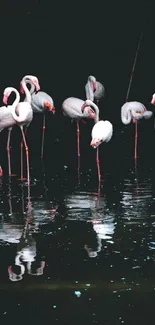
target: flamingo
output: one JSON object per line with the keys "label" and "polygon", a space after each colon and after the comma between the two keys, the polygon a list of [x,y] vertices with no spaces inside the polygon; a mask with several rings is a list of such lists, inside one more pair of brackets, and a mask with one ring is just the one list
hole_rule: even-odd
{"label": "flamingo", "polygon": [[70,97],[63,101],[62,106],[63,115],[67,116],[73,120],[75,120],[77,125],[77,144],[78,162],[78,177],[79,179],[80,161],[80,134],[79,121],[83,119],[84,118],[92,119],[96,119],[97,118],[95,113],[92,109],[91,107],[86,108],[83,113],[81,110],[81,108],[84,103],[84,101],[78,98],[72,97]]}
{"label": "flamingo", "polygon": [[[20,92],[23,93],[23,83],[30,84],[31,88],[30,87],[31,101],[31,105],[34,113],[44,113],[43,121],[42,136],[41,156],[41,158],[43,158],[44,142],[45,131],[46,125],[45,127],[46,122],[45,117],[45,112],[48,111],[55,113],[55,109],[53,99],[46,93],[42,91],[39,91],[40,89],[39,83],[35,82],[35,79],[36,77],[30,75],[26,75],[21,81],[20,86]],[[27,101],[27,97],[25,97],[25,101]],[[37,93],[35,91],[36,89]]]}
{"label": "flamingo", "polygon": [[4,91],[3,102],[5,104],[7,104],[8,98],[13,91],[16,95],[16,98],[13,104],[6,107],[4,106],[0,108],[0,130],[5,129],[3,128],[9,127],[9,129],[7,145],[9,155],[8,156],[8,162],[10,174],[11,174],[10,153],[10,136],[12,128],[12,126],[16,124],[20,127],[26,152],[27,168],[27,175],[28,185],[30,182],[29,161],[29,155],[28,148],[25,137],[24,133],[23,128],[24,125],[28,126],[31,122],[33,118],[33,110],[32,112],[30,101],[31,103],[31,96],[27,87],[24,89],[27,94],[29,93],[29,103],[27,102],[20,102],[20,97],[19,93],[15,88],[11,87],[7,87]]}
{"label": "flamingo", "polygon": [[131,121],[132,120],[135,125],[135,143],[134,158],[136,161],[137,157],[137,149],[138,131],[138,127],[137,122],[138,120],[143,118],[147,119],[151,118],[152,114],[152,112],[151,111],[147,111],[146,107],[141,103],[136,101],[132,101],[134,102],[126,102],[121,108],[121,119],[123,123],[124,124],[126,125],[130,123]]}
{"label": "flamingo", "polygon": [[92,101],[96,101],[97,105],[98,105],[100,99],[104,97],[105,93],[105,89],[103,85],[99,82],[97,81],[95,77],[90,75],[88,78],[87,82],[85,86],[86,95],[86,99],[88,99]]}
{"label": "flamingo", "polygon": [[90,144],[93,148],[97,148],[96,157],[96,161],[98,173],[98,177],[99,183],[100,184],[101,177],[100,174],[99,154],[99,150],[98,146],[104,141],[104,142],[108,142],[110,141],[113,134],[113,128],[112,124],[108,121],[99,120],[99,111],[98,107],[95,103],[90,100],[86,100],[82,106],[81,110],[84,112],[86,107],[90,109],[90,107],[92,107],[96,113],[95,116],[95,120],[94,118],[95,125],[93,126],[92,133],[92,140]]}

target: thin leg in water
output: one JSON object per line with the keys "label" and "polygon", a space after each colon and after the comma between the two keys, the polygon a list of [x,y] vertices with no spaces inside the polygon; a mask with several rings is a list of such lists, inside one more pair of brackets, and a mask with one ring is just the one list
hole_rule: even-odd
{"label": "thin leg in water", "polygon": [[99,154],[99,149],[97,146],[96,153],[96,161],[98,173],[98,177],[99,185],[100,187],[101,178],[100,171],[100,167]]}
{"label": "thin leg in water", "polygon": [[44,148],[44,141],[45,135],[46,121],[46,117],[44,112],[43,122],[42,135],[42,139],[41,154],[41,158],[43,158]]}
{"label": "thin leg in water", "polygon": [[138,128],[137,119],[135,122],[135,145],[134,158],[136,161],[137,157],[137,148],[138,134]]}
{"label": "thin leg in water", "polygon": [[13,127],[9,128],[8,129],[8,137],[7,142],[7,146],[6,150],[7,148],[8,162],[8,172],[10,177],[11,175],[11,167],[10,152],[10,139],[12,128]]}
{"label": "thin leg in water", "polygon": [[20,126],[22,134],[24,144],[26,153],[27,168],[27,180],[29,185],[30,183],[30,179],[29,164],[29,154],[28,147],[26,142],[25,135],[23,130],[23,126]]}
{"label": "thin leg in water", "polygon": [[77,121],[77,147],[78,161],[78,182],[80,182],[80,134],[79,121]]}
{"label": "thin leg in water", "polygon": [[[21,148],[21,177],[20,180],[22,181],[27,179],[25,178],[23,178],[23,138],[21,141],[21,146],[20,144]],[[27,130],[26,126],[24,132],[25,134],[26,136]]]}

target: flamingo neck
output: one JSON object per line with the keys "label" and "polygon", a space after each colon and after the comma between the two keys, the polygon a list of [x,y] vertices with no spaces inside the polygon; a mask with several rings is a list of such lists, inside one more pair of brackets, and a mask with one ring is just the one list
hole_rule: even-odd
{"label": "flamingo neck", "polygon": [[26,80],[26,85],[29,84],[31,86],[29,91],[30,91],[31,96],[34,92],[35,94],[35,86],[32,82],[31,80]]}
{"label": "flamingo neck", "polygon": [[16,97],[12,105],[12,108],[15,109],[16,109],[16,108],[20,101],[20,95],[18,91],[14,88],[12,88],[12,93],[13,91],[16,95]]}
{"label": "flamingo neck", "polygon": [[30,105],[31,103],[31,94],[26,84],[26,82],[27,76],[25,76],[21,82],[23,88],[25,93],[25,101],[29,103]]}
{"label": "flamingo neck", "polygon": [[94,93],[93,89],[92,82],[88,81],[86,85],[86,98],[92,101],[94,101]]}
{"label": "flamingo neck", "polygon": [[121,114],[121,119],[124,125],[125,124],[129,124],[131,121],[132,117],[131,110],[129,109],[122,109]]}
{"label": "flamingo neck", "polygon": [[96,124],[99,120],[99,109],[97,105],[93,102],[92,101],[91,105],[93,108],[95,112],[95,116],[94,123]]}

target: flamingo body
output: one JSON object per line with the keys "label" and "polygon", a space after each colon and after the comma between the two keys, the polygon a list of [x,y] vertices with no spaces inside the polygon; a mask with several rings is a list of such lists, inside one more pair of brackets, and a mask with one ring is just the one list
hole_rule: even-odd
{"label": "flamingo body", "polygon": [[106,121],[100,120],[102,121],[98,121],[94,126],[92,130],[92,138],[91,145],[93,148],[97,148],[103,141],[105,142],[109,142],[111,140],[113,133],[113,127],[111,123],[109,121],[105,120]]}
{"label": "flamingo body", "polygon": [[152,115],[152,113],[151,111],[147,111],[145,106],[142,103],[135,101],[131,102],[126,102],[121,108],[121,119],[123,123],[124,124],[126,125],[130,123],[133,117],[136,120],[142,119],[144,117],[145,119],[149,119]]}
{"label": "flamingo body", "polygon": [[38,113],[44,113],[47,109],[48,111],[48,107],[43,104],[46,102],[48,102],[53,108],[54,104],[53,99],[46,93],[42,91],[38,91],[40,92],[34,93],[31,95],[32,100],[31,104],[33,111],[33,112]]}
{"label": "flamingo body", "polygon": [[88,118],[93,118],[93,110],[91,110],[92,114],[90,114],[90,108],[86,107],[84,111],[82,112],[81,108],[84,103],[84,101],[78,98],[72,97],[68,98],[62,103],[62,110],[64,115],[70,117],[72,119],[81,120],[79,119]]}

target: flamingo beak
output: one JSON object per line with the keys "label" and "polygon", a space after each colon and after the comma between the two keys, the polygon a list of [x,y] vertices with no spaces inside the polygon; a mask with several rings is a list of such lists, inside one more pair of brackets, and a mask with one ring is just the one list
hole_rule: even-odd
{"label": "flamingo beak", "polygon": [[3,103],[7,105],[8,97],[9,96],[5,95],[3,97]]}
{"label": "flamingo beak", "polygon": [[36,84],[36,91],[39,91],[40,89],[40,88],[39,84]]}
{"label": "flamingo beak", "polygon": [[90,146],[92,146],[95,150],[103,141],[104,140],[99,138],[96,138],[92,139],[92,140],[90,144]]}
{"label": "flamingo beak", "polygon": [[24,90],[22,84],[20,82],[20,93],[24,94]]}
{"label": "flamingo beak", "polygon": [[85,103],[84,103],[81,108],[82,114],[84,111],[85,107]]}
{"label": "flamingo beak", "polygon": [[47,108],[48,108],[48,110],[52,112],[54,115],[55,113],[55,107],[48,102],[44,102],[44,107]]}
{"label": "flamingo beak", "polygon": [[96,82],[92,81],[93,87],[93,91],[95,92],[97,87],[96,84]]}

